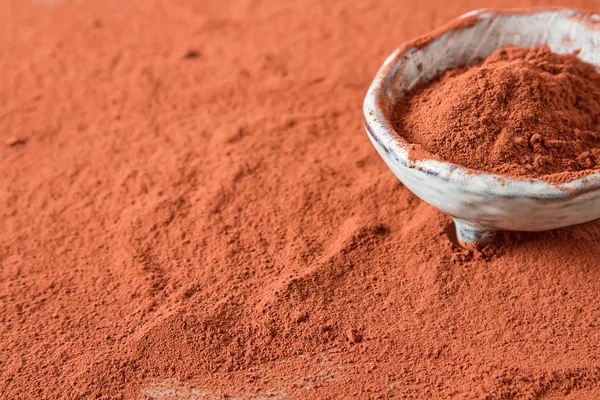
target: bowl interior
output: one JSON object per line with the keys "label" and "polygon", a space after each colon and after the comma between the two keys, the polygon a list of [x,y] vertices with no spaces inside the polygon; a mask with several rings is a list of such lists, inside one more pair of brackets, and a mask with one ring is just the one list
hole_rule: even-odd
{"label": "bowl interior", "polygon": [[444,71],[472,63],[485,58],[498,49],[511,44],[520,47],[537,47],[546,43],[554,53],[564,54],[579,51],[578,58],[600,67],[600,15],[587,15],[577,11],[568,9],[528,12],[501,12],[485,11],[469,13],[461,17],[463,25],[459,23],[455,29],[451,29],[421,47],[407,47],[405,51],[396,53],[382,87],[386,97],[379,105],[384,113],[384,117],[388,117],[398,99],[404,96],[404,92],[421,82],[427,82],[441,75]]}
{"label": "bowl interior", "polygon": [[474,193],[484,191],[493,197],[524,197],[554,199],[572,197],[600,190],[600,171],[560,184],[554,184],[542,179],[510,177],[468,169],[448,162],[432,160],[410,160],[408,153],[408,144],[394,129],[391,116],[396,102],[418,83],[427,82],[441,75],[444,71],[484,59],[496,50],[510,44],[522,47],[536,47],[546,43],[554,52],[565,54],[577,51],[581,59],[596,66],[600,67],[600,16],[592,15],[569,9],[544,10],[474,11],[425,38],[419,38],[402,46],[388,57],[377,74],[367,93],[363,107],[366,128],[372,141],[388,165],[393,169],[404,168],[421,171],[426,179],[437,179],[462,187],[464,191]]}

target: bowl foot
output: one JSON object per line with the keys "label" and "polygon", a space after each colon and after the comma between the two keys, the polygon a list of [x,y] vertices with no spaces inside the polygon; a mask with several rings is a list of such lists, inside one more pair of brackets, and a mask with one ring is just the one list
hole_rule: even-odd
{"label": "bowl foot", "polygon": [[478,247],[484,245],[493,241],[497,232],[495,229],[483,226],[479,224],[467,221],[457,218],[453,218],[454,223],[456,230],[457,238],[460,245],[466,248]]}

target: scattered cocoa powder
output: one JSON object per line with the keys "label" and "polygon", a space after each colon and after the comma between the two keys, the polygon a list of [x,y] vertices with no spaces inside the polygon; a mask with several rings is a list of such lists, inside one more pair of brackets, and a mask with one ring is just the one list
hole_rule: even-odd
{"label": "scattered cocoa powder", "polygon": [[552,53],[546,45],[532,50],[510,46],[496,51],[483,62],[449,71],[430,84],[416,89],[396,105],[395,121],[398,131],[411,143],[420,145],[423,149],[440,159],[473,169],[513,176],[540,177],[567,172],[593,171],[598,168],[597,162],[600,151],[600,76],[595,67],[582,61],[574,54],[560,55]]}
{"label": "scattered cocoa powder", "polygon": [[12,136],[14,137],[9,137],[6,141],[6,145],[9,146],[16,146],[21,145],[26,143],[26,140],[21,138],[16,137]]}
{"label": "scattered cocoa powder", "polygon": [[[0,399],[186,399],[565,398],[600,397],[600,221],[544,233],[502,233],[497,244],[475,253],[455,248],[447,238],[451,220],[411,194],[386,167],[364,134],[360,109],[366,89],[385,57],[400,44],[480,6],[536,4],[528,1],[323,1],[283,2],[279,0],[66,1],[0,1],[0,71],[0,131],[4,137],[27,138],[26,145],[0,145]],[[184,58],[190,48],[199,56]]]}

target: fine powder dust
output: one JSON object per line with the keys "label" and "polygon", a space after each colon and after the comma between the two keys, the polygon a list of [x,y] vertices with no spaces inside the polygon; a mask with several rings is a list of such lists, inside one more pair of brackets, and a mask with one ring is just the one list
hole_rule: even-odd
{"label": "fine powder dust", "polygon": [[[535,49],[524,49],[511,46],[497,50],[481,63],[445,72],[439,79],[423,88],[417,89],[397,104],[395,118],[398,131],[411,143],[420,145],[415,154],[422,148],[440,159],[473,169],[513,176],[538,177],[560,173],[575,173],[597,169],[600,153],[600,76],[595,67],[580,60],[575,54],[559,55],[552,53],[546,45]],[[570,174],[574,177],[582,174]]]}
{"label": "fine powder dust", "polygon": [[532,5],[527,1],[353,1],[207,0],[137,1],[103,0],[71,1],[0,1],[0,69],[3,74],[0,92],[0,399],[270,399],[485,398],[489,399],[598,398],[600,394],[600,222],[540,233],[501,233],[496,244],[476,253],[458,249],[448,240],[452,220],[418,199],[395,178],[370,144],[362,124],[361,106],[366,90],[385,57],[402,42],[417,37],[474,8]]}

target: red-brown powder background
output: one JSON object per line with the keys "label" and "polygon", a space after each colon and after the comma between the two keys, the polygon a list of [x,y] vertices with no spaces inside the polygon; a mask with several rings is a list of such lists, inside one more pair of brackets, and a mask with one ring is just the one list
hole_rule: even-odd
{"label": "red-brown powder background", "polygon": [[[534,5],[536,1],[319,1],[283,2],[278,0],[162,1],[37,1],[7,0],[0,2],[0,254],[0,398],[355,398],[592,398],[600,396],[600,222],[543,233],[504,233],[493,252],[470,254],[454,249],[445,236],[450,219],[414,197],[389,171],[369,143],[362,128],[361,103],[368,84],[384,58],[403,41],[426,32],[467,11],[478,8]],[[598,10],[600,2],[574,0],[571,5]]]}

